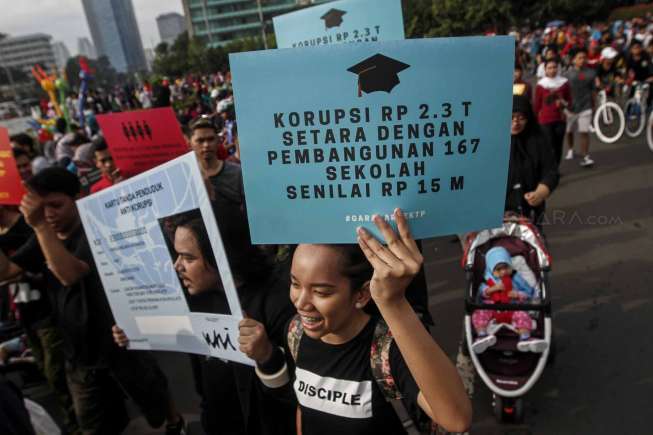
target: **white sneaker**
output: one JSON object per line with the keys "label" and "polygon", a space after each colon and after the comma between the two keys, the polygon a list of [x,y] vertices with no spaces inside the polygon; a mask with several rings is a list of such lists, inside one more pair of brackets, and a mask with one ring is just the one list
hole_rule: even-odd
{"label": "white sneaker", "polygon": [[496,332],[503,327],[507,325],[503,323],[498,323],[493,319],[492,319],[486,329],[488,335],[496,335]]}
{"label": "white sneaker", "polygon": [[472,345],[472,351],[477,354],[481,354],[490,347],[495,345],[497,340],[494,335],[490,335],[477,339]]}
{"label": "white sneaker", "polygon": [[573,149],[569,149],[565,156],[565,160],[573,160],[574,158],[574,153]]}
{"label": "white sneaker", "polygon": [[531,339],[522,340],[517,343],[517,349],[522,352],[526,352],[541,353],[545,351],[548,347],[548,343],[546,340],[530,338]]}
{"label": "white sneaker", "polygon": [[588,153],[579,163],[579,165],[582,167],[590,167],[594,165],[594,162],[590,157]]}

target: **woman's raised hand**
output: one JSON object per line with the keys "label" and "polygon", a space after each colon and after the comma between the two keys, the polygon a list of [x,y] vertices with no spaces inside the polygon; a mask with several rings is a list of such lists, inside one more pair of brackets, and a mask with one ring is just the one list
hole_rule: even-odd
{"label": "woman's raised hand", "polygon": [[400,209],[395,209],[394,214],[399,234],[397,234],[387,222],[376,214],[373,220],[383,236],[387,245],[386,247],[378,241],[367,231],[361,227],[357,229],[358,241],[360,247],[374,269],[374,273],[370,285],[371,296],[377,304],[390,303],[403,298],[407,287],[421,268],[423,263],[423,257],[411,235],[406,217]]}

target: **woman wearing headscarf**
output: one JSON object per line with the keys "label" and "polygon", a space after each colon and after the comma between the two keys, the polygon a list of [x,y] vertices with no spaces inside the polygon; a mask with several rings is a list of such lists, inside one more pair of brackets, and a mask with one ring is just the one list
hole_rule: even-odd
{"label": "woman wearing headscarf", "polygon": [[559,179],[559,175],[556,162],[551,148],[541,131],[527,97],[515,95],[513,101],[510,154],[507,193],[505,209],[509,211],[513,211],[531,218],[536,224],[540,221],[545,209],[545,201],[557,186]]}
{"label": "woman wearing headscarf", "polygon": [[572,100],[570,87],[568,79],[559,75],[559,61],[554,58],[545,61],[545,76],[538,81],[535,90],[534,106],[538,121],[549,141],[549,146],[553,149],[557,164],[559,165],[561,159],[563,143],[566,129],[566,122],[565,109],[571,106]]}

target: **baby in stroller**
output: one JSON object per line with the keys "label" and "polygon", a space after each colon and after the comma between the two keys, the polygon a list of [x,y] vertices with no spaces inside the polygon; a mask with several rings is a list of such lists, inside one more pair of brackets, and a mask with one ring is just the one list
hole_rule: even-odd
{"label": "baby in stroller", "polygon": [[[505,304],[517,302],[522,303],[531,303],[537,291],[528,284],[522,276],[514,270],[510,253],[504,247],[495,247],[486,252],[486,268],[484,276],[484,281],[479,288],[478,296],[483,304]],[[502,311],[485,309],[474,311],[472,315],[472,324],[478,337],[471,346],[473,351],[478,354],[482,353],[497,342],[495,332],[504,325],[511,325],[519,335],[518,350],[524,352],[530,352],[542,353],[547,349],[548,343],[544,340],[532,338],[533,321],[528,312],[524,311]]]}

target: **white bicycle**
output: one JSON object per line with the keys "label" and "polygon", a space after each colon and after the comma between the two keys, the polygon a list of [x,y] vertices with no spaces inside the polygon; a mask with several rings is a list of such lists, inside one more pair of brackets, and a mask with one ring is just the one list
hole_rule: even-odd
{"label": "white bicycle", "polygon": [[634,96],[627,101],[624,107],[624,114],[626,118],[625,132],[629,137],[634,138],[640,135],[646,126],[646,117],[647,109],[646,105],[649,89],[649,85],[646,83],[634,82],[633,85],[635,87]]}
{"label": "white bicycle", "polygon": [[646,135],[647,143],[649,147],[650,150],[653,151],[653,112],[649,115],[646,128]]}
{"label": "white bicycle", "polygon": [[[606,90],[601,90],[598,95],[598,107],[594,114],[592,126],[597,136],[602,142],[610,144],[617,142],[622,136],[624,132],[626,124],[623,110],[617,103],[608,100]],[[649,133],[647,129],[647,133],[653,136],[653,132]]]}

